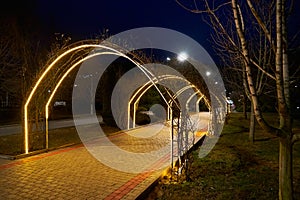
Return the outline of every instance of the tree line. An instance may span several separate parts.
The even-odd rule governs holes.
[[[230,89],[237,91],[243,91],[239,94],[244,96],[243,101],[247,102],[247,98],[251,103],[251,124],[252,129],[249,136],[251,142],[254,142],[254,119],[267,132],[279,138],[279,189],[278,196],[280,200],[285,199],[293,199],[292,156],[294,143],[299,140],[300,135],[293,130],[293,117],[292,113],[293,109],[291,102],[295,101],[291,97],[291,87],[295,85],[299,80],[299,63],[294,63],[295,60],[291,60],[291,54],[297,47],[299,55],[299,37],[294,37],[290,31],[293,25],[290,23],[293,12],[297,12],[293,0],[274,0],[260,1],[250,0],[242,1],[238,0],[222,1],[210,1],[206,0],[198,1],[188,4],[183,1],[177,0],[175,1],[184,9],[197,14],[201,14],[213,30],[212,39],[212,43],[223,62],[223,77]],[[262,110],[261,96],[267,93],[273,96],[274,100],[273,104],[278,114],[278,125],[274,126],[265,120]]]

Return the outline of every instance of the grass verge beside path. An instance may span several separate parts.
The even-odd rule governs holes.
[[[192,180],[188,182],[184,181],[177,183],[170,183],[164,176],[159,180],[159,184],[155,187],[148,197],[148,200],[153,199],[187,199],[195,200],[210,199],[226,200],[230,199],[237,200],[257,199],[266,200],[273,200],[278,199],[278,153],[279,147],[278,139],[267,134],[257,126],[256,129],[255,143],[251,144],[248,139],[248,120],[243,119],[242,115],[238,113],[233,113],[229,119],[229,123],[225,125],[220,138],[218,142],[211,152],[205,158],[199,159],[197,150],[191,153],[189,176]],[[300,199],[300,143],[295,143],[294,148],[294,187],[296,199]],[[270,115],[267,120],[275,120],[274,116]]]

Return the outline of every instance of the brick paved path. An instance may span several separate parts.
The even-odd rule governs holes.
[[[14,161],[0,160],[0,199],[65,199],[135,199],[157,179],[163,170],[151,171],[139,174],[127,173],[115,170],[101,163],[90,154],[83,145],[78,145],[20,159]],[[160,148],[163,143],[169,142],[169,133],[167,127],[158,134],[159,135],[148,140],[146,145],[133,137],[124,133],[115,134],[110,138],[112,142],[123,147],[128,150],[136,151],[140,151],[144,148],[156,147]],[[152,167],[159,166],[169,161],[170,156],[166,154],[157,162]],[[141,133],[145,132],[144,128],[140,128]]]

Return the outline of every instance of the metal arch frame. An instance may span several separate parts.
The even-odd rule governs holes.
[[[196,102],[196,112],[197,112],[201,111],[199,109],[199,104],[202,99],[204,96],[203,94]]]
[[[56,85],[47,102],[45,108],[45,123],[46,129],[45,127],[46,133],[46,149],[48,149],[48,142],[49,136],[48,138],[49,128],[49,121],[48,123],[49,115],[49,106],[55,94],[59,87],[62,83],[65,78],[66,78],[68,74],[80,64],[85,61],[93,57],[101,55],[119,55],[119,54],[112,52],[100,52],[92,55],[87,56],[73,64],[65,73],[61,78]]]
[[[130,118],[131,104],[134,99],[142,89],[143,91],[137,98],[134,103],[133,119],[133,123],[132,127],[135,128],[136,114],[137,103],[138,103],[140,99],[153,85],[149,85],[150,81],[148,81],[135,92],[130,99],[130,101],[128,103],[128,124],[127,129],[130,129]],[[154,82],[157,83],[162,80],[169,79],[170,77],[171,76],[177,77],[179,79],[186,80],[181,77],[173,75],[162,75],[163,76],[158,76],[159,79],[158,79]],[[168,112],[170,108],[171,109],[169,106],[169,102],[166,102],[168,106]],[[147,86],[147,85],[149,86],[145,89],[143,88]]]
[[[61,59],[68,54],[76,50],[83,48],[96,47],[96,45],[81,45],[79,46],[78,46],[68,50],[56,58],[45,70],[34,85],[34,86],[29,95],[24,105],[24,144],[25,154],[28,154],[29,152],[29,139],[28,120],[28,106],[30,103],[33,96],[43,80],[48,73],[55,64]]]
[[[188,111],[188,104],[190,100],[191,100],[194,95],[199,94],[201,95],[199,99],[197,100],[196,104],[197,106],[202,99],[203,97],[205,101],[205,102],[210,110],[210,105],[208,103],[206,97],[205,99],[205,94],[204,96],[201,92],[195,85],[191,84],[192,85],[184,86],[186,87],[182,88],[178,91],[177,91],[176,95],[175,93],[173,97],[175,99],[180,95],[186,90],[190,88],[195,88],[196,90],[190,97],[187,101],[186,104],[186,108]],[[172,104],[174,102],[170,102],[172,106]]]
[[[152,86],[151,83],[149,86],[150,81],[148,81],[135,92],[130,99],[128,103],[128,115],[127,113],[128,120],[127,125],[127,129],[130,129],[130,118],[131,104],[134,99],[138,94],[141,90],[142,90],[148,85],[147,89],[144,90],[137,99],[134,103],[133,122],[133,129],[135,126],[135,121],[136,117],[135,113],[136,109],[136,104],[144,93],[149,90]],[[162,79],[160,79],[155,80],[155,83],[159,83],[157,82],[160,80],[168,79],[169,77],[170,76],[174,76],[176,75],[162,75],[157,77]],[[177,76],[175,77],[177,77],[184,80],[183,78]],[[167,104],[168,106],[168,103]]]
[[[86,57],[77,62],[70,68],[64,74],[56,83],[54,90],[48,100],[45,106],[46,130],[46,137],[47,143],[46,148],[48,148],[48,130],[49,126],[48,122],[49,112],[49,106],[56,92],[63,81],[70,72],[77,66],[84,61],[93,57],[104,54],[112,54],[122,56],[129,60],[137,66],[149,80],[148,84],[151,83],[150,87],[154,86],[161,96],[165,102],[169,110],[170,108],[169,103],[162,94],[162,93],[156,85],[159,79],[142,65],[130,58],[120,51],[110,47],[102,45],[96,44],[81,44],[83,45],[76,46],[67,50],[56,58],[56,59],[49,64],[38,79],[30,92],[26,101],[24,105],[24,144],[25,154],[29,153],[29,140],[28,117],[28,106],[30,105],[31,101],[39,88],[42,84],[46,77],[50,72],[53,67],[63,58],[71,54],[75,51],[90,48],[99,48],[111,51],[112,52],[104,52],[96,54],[96,53]],[[176,77],[178,78],[187,81],[187,80],[180,77]],[[166,75],[165,78],[166,78],[173,75]],[[169,111],[172,112],[172,110]]]
[[[59,60],[79,49],[92,48],[100,48],[112,51],[106,53],[118,55],[123,57],[127,59],[137,66],[144,74],[149,80],[152,84],[157,90],[166,103],[169,108],[167,101],[159,89],[156,85],[154,81],[157,78],[153,74],[142,65],[138,63],[120,51],[110,47],[98,44],[83,44],[69,49],[60,55],[46,67],[46,68],[34,85],[28,96],[28,97],[24,105],[24,144],[25,154],[29,154],[29,140],[28,117],[28,107],[30,103],[38,88],[46,76]],[[61,84],[67,75],[69,73],[79,64],[84,61],[97,55],[98,54],[92,54],[91,56],[85,59],[83,58],[77,62],[68,70],[64,74],[60,79],[56,85],[55,89],[52,93],[46,104],[45,108],[46,128],[46,132],[48,138],[48,121],[49,113],[48,108],[54,95]],[[46,143],[49,141],[47,137],[46,139]],[[48,144],[45,145],[48,147]]]
[[[172,105],[174,101],[173,100],[177,98],[181,93],[190,88],[194,88],[196,90],[187,101],[186,106],[188,106],[189,102],[192,98],[194,96],[197,94],[199,94],[202,96],[197,100],[198,104],[203,97],[208,105],[207,100],[205,97],[197,87],[189,82],[188,80],[182,77],[174,75],[170,75],[168,74],[166,75],[158,76],[158,79],[154,82],[157,83],[160,81],[167,79],[179,79],[185,81],[188,85],[176,92],[171,98],[168,103],[170,105]],[[128,111],[127,115],[128,119],[127,125],[127,129],[130,129],[130,122],[131,104],[134,99],[135,99],[134,104],[133,111],[132,128],[135,128],[136,114],[137,104],[142,96],[153,86],[151,85],[149,85],[149,81],[146,83],[137,90],[132,96],[129,102],[128,103]],[[168,106],[167,120],[170,120],[170,116],[172,112],[171,109],[172,106]],[[143,90],[143,92],[141,93],[139,92]],[[136,97],[139,93],[139,96],[136,98]],[[143,88],[147,87],[146,89]],[[179,94],[177,93],[180,92]]]
[[[215,122],[218,123],[219,123],[223,120],[221,119],[227,116],[221,116],[220,113],[226,113],[227,106],[223,107],[222,100],[218,97],[219,96],[213,93],[210,93],[212,96],[216,98],[216,100],[221,107],[219,108],[222,108],[226,111],[224,112],[219,112],[220,111],[215,109],[213,110],[218,111],[218,113],[216,113],[217,116],[214,115],[211,108],[209,108],[210,119],[209,121],[207,133],[211,135],[213,135],[215,134],[211,131],[213,131],[213,127],[212,127]],[[226,101],[226,96],[222,96],[224,101]],[[213,116],[217,117],[216,120]]]
[[[194,96],[198,94],[202,95],[200,94],[202,93],[196,92],[192,94],[187,101],[186,105],[186,109],[189,110],[189,106],[188,108],[189,103]],[[196,112],[199,112],[199,104],[200,102],[204,97],[203,93],[202,96],[201,96],[197,99],[196,103],[195,107],[196,105]]]
[[[174,122],[172,106],[173,103],[178,104],[174,100],[186,90],[192,88],[196,90],[187,100],[185,106],[188,107],[188,105],[191,100],[195,95],[200,94],[199,98],[197,99],[196,103],[199,103],[204,98],[207,104],[208,104],[207,100],[205,97],[197,87],[189,82],[188,80],[178,76],[172,75],[165,75],[157,77],[156,83],[162,80],[167,79],[181,79],[188,84],[180,89],[174,94],[171,96],[171,100],[169,100],[168,105],[168,113],[167,117],[171,122],[170,130],[171,134],[171,165],[172,171],[175,167],[174,158],[176,157],[178,158],[179,172],[178,170],[179,175],[182,167],[182,162],[181,157],[187,149],[189,145],[191,145],[189,141],[189,137],[190,131],[186,131],[186,124],[188,119],[185,111],[184,114],[180,111],[180,114],[178,118],[178,123]],[[147,82],[142,86],[133,94],[128,103],[128,129],[130,129],[130,118],[131,104],[134,99],[133,122],[133,129],[135,126],[135,120],[137,104],[140,98],[153,86]],[[177,135],[177,139],[174,139],[175,135]],[[208,105],[209,109],[210,109],[210,105]],[[174,152],[176,152],[175,154],[174,156]],[[194,141],[194,139],[191,140]]]

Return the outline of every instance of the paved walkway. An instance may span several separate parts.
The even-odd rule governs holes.
[[[56,199],[98,199],[135,199],[153,183],[161,174],[164,169],[154,171],[150,169],[145,172],[137,174],[118,171],[103,164],[92,156],[83,145],[78,145],[12,161],[4,160],[0,159],[0,199]],[[169,142],[169,134],[168,129],[166,126],[160,133],[152,137],[141,143],[140,140],[145,140],[145,138],[135,139],[130,135],[123,133],[115,134],[109,138],[112,142],[134,152],[140,151],[146,148],[161,148],[161,145]],[[161,155],[161,159],[155,162],[150,168],[155,168],[169,162],[170,154]],[[141,134],[145,133],[146,128],[139,128]]]

